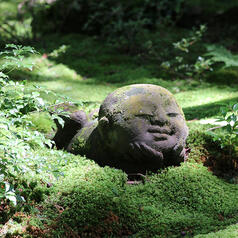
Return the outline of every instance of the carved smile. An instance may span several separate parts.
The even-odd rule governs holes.
[[[158,134],[164,134],[169,135],[173,132],[168,128],[165,128],[161,127],[163,128],[156,126],[151,126],[148,130],[148,132]]]
[[[173,133],[171,129],[170,131],[168,128],[162,128],[157,126],[153,126],[148,129],[148,132],[153,135],[155,141],[164,141],[169,139],[169,135],[170,137]]]
[[[152,133],[155,141],[161,141],[168,140],[168,135],[166,134]]]

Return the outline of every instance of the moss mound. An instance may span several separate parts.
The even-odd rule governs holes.
[[[228,226],[226,229],[216,232],[212,232],[208,234],[202,235],[198,235],[194,237],[196,238],[225,238],[223,237],[232,238],[236,238],[238,235],[238,225],[230,225],[232,226]]]
[[[40,214],[49,220],[45,226],[47,236],[52,237],[69,237],[70,232],[76,236],[85,237],[119,237],[124,236],[143,237],[181,237],[181,235],[186,235],[190,236],[198,234],[211,232],[236,222],[238,217],[237,215],[238,207],[236,200],[238,193],[238,187],[219,179],[206,169],[207,168],[200,164],[188,162],[179,167],[172,167],[163,171],[159,174],[147,176],[146,182],[136,185],[128,185],[126,182],[126,175],[119,170],[112,169],[107,167],[101,168],[92,162],[85,161],[74,168],[69,169],[65,177],[58,181],[52,191],[50,196],[44,204],[44,208]]]

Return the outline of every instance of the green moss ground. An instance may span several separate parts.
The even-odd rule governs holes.
[[[231,224],[235,224],[238,218],[238,207],[236,201],[238,194],[237,184],[232,184],[213,175],[207,168],[191,159],[179,167],[172,167],[153,175],[147,175],[144,183],[137,185],[126,184],[127,176],[119,170],[108,168],[101,168],[93,162],[81,157],[62,152],[54,152],[40,149],[34,152],[40,156],[48,158],[45,167],[49,168],[54,164],[64,176],[55,177],[47,171],[36,174],[34,172],[25,174],[18,182],[21,186],[23,196],[27,198],[25,205],[18,210],[22,211],[13,216],[14,220],[7,222],[9,235],[18,235],[22,237],[70,237],[74,236],[89,237],[177,237],[183,236],[188,237],[224,229]],[[199,139],[201,142],[207,139],[201,134]]]
[[[18,189],[22,189],[22,196],[26,197],[26,202],[15,210],[18,212],[8,218],[12,218],[0,227],[0,236],[5,237],[123,237],[232,237],[238,236],[236,225],[238,218],[238,185],[230,180],[221,178],[214,175],[200,162],[206,160],[214,161],[223,153],[218,144],[214,143],[206,132],[211,125],[201,125],[200,120],[215,118],[218,115],[220,104],[238,100],[237,85],[234,78],[234,84],[216,84],[216,75],[210,76],[208,80],[203,81],[172,79],[161,71],[156,63],[142,63],[134,58],[119,53],[96,39],[75,35],[61,37],[57,36],[48,36],[34,47],[41,53],[25,60],[36,62],[36,66],[33,71],[24,71],[13,72],[11,78],[18,80],[27,80],[28,86],[38,85],[82,103],[87,110],[97,107],[108,94],[119,87],[133,83],[153,83],[164,87],[172,92],[183,109],[190,129],[188,145],[191,149],[189,160],[178,167],[172,167],[153,175],[147,175],[144,182],[138,185],[130,185],[126,183],[128,177],[122,171],[106,167],[102,168],[86,158],[76,156],[60,151],[35,148],[34,152],[40,162],[44,157],[44,168],[50,168],[38,172],[34,170],[23,175],[17,181]],[[34,128],[45,133],[51,133],[52,123],[46,115],[33,114],[31,119],[35,124]],[[49,56],[52,51],[59,48],[63,44],[69,46],[65,53],[56,58]],[[53,101],[59,96],[42,95]]]
[[[205,235],[198,235],[194,237],[198,238],[224,238],[222,237],[236,238],[238,233],[238,226],[236,225],[230,225],[232,226],[228,226],[226,229],[215,232],[210,233]]]

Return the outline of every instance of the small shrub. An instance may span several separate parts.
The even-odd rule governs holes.
[[[179,41],[173,44],[175,51],[176,54],[173,60],[170,60],[162,62],[161,66],[165,69],[173,71],[176,74],[181,74],[182,76],[186,76],[193,77],[196,79],[200,79],[201,75],[202,75],[207,71],[212,71],[212,67],[211,66],[213,63],[212,59],[206,58],[199,52],[201,55],[197,55],[191,54],[192,49],[194,44],[195,44],[201,40],[206,30],[206,26],[201,24],[199,30],[194,30],[191,32],[191,36],[187,37],[188,38],[183,38]],[[191,58],[195,58],[195,61],[191,62]],[[190,54],[189,58],[188,54]]]
[[[23,60],[26,55],[35,53],[36,52],[33,48],[20,46],[21,45],[8,44],[6,46],[7,50],[0,52],[3,62],[0,71],[0,116],[1,114],[0,128],[0,199],[9,199],[15,206],[18,201],[23,201],[24,199],[15,188],[10,181],[14,179],[17,175],[23,174],[32,169],[36,170],[48,170],[48,166],[44,166],[46,158],[41,158],[34,154],[32,150],[38,148],[43,148],[47,145],[52,148],[53,142],[48,139],[41,133],[37,131],[30,131],[29,127],[33,125],[29,118],[29,114],[35,111],[43,111],[48,112],[49,104],[40,97],[39,91],[27,92],[24,83],[15,82],[9,79],[7,74],[15,69],[22,68],[32,70],[33,64],[25,64]],[[62,120],[59,116],[52,114],[52,119],[58,119],[60,124]],[[49,93],[46,90],[45,93]]]
[[[228,153],[228,160],[232,161],[236,155],[235,153],[238,146],[238,103],[234,103],[236,104],[232,104],[221,107],[220,112],[221,110],[221,117],[217,119],[217,121],[223,123],[223,125],[219,127],[210,129],[209,133],[212,137],[214,141],[218,141],[222,149],[224,149],[229,152]],[[210,130],[218,129],[222,127],[222,133],[217,133]]]

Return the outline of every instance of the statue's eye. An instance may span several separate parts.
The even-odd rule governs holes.
[[[137,114],[134,116],[144,118],[146,119],[149,119],[153,117],[155,115],[149,114]]]
[[[166,114],[170,117],[175,117],[179,115],[178,113],[168,113]]]

